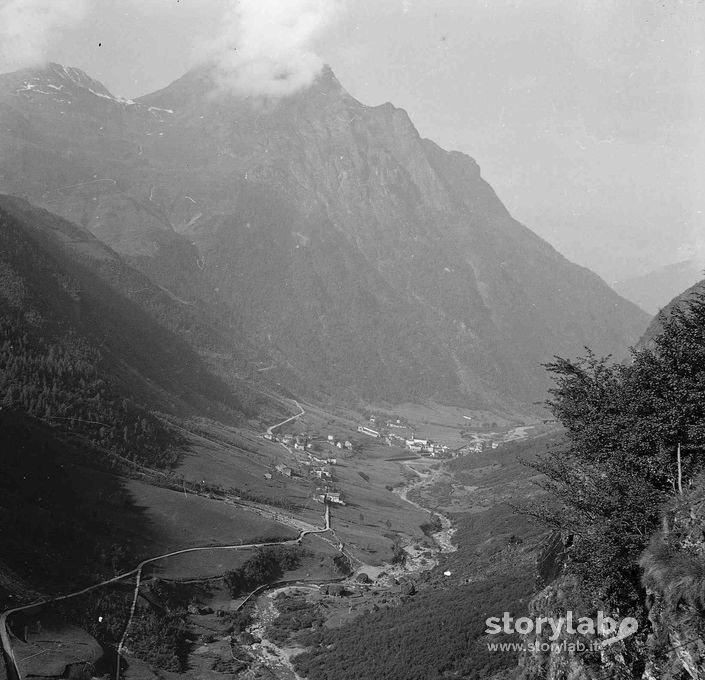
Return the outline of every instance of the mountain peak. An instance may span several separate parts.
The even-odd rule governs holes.
[[[89,95],[124,104],[132,104],[131,100],[127,100],[116,97],[99,81],[93,78],[80,68],[61,65],[52,61],[41,67],[27,68],[0,75],[0,89],[14,94],[31,93],[46,95],[52,95],[63,101],[66,94],[82,97]]]
[[[448,152],[421,138],[406,113],[390,104],[368,108],[346,93],[330,68],[322,68],[310,85],[284,97],[250,96],[219,86],[211,65],[201,65],[158,92],[141,98],[121,116],[116,106],[98,106],[96,96],[53,97],[75,101],[74,116],[55,116],[45,95],[7,98],[17,112],[10,132],[19,149],[33,150],[39,133],[52,143],[53,156],[27,152],[19,165],[16,154],[0,155],[0,175],[8,193],[18,193],[86,226],[183,300],[201,299],[214,313],[234,320],[248,345],[259,347],[283,366],[290,384],[354,399],[400,401],[435,399],[449,403],[532,402],[545,397],[546,379],[542,365],[554,356],[574,356],[587,344],[600,354],[617,354],[638,338],[648,321],[645,314],[610,291],[595,275],[573,265],[511,217],[468,156]],[[61,82],[95,89],[82,73],[50,66]]]
[[[332,91],[345,93],[346,91],[334,73],[332,68],[326,64],[316,78],[312,86],[310,86],[323,91]]]
[[[70,83],[81,88],[91,91],[94,94],[105,96],[115,99],[114,95],[99,81],[94,79],[81,69],[76,67],[67,67],[51,61],[43,71],[50,80],[58,80],[64,83]]]
[[[188,71],[183,75],[163,88],[140,97],[135,101],[148,106],[157,106],[172,109],[178,109],[188,102],[194,100],[202,100],[210,96],[217,89],[212,72],[212,65],[200,65]]]
[[[189,102],[195,102],[199,103],[206,99],[232,99],[240,101],[259,100],[257,96],[251,97],[230,90],[227,86],[219,84],[216,68],[213,64],[203,64],[190,70],[182,76],[165,87],[159,90],[139,98],[137,102],[149,106],[158,106],[176,110],[182,108]],[[336,77],[330,66],[325,65],[311,84],[289,95],[280,97],[271,97],[272,101],[294,99],[298,97],[310,98],[314,96],[349,95]]]

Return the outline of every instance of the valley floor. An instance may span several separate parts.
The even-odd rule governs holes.
[[[362,614],[398,606],[414,594],[419,576],[432,570],[457,549],[454,527],[447,510],[457,510],[454,503],[443,505],[444,487],[452,477],[448,462],[425,457],[390,455],[391,448],[369,445],[359,455],[342,458],[334,471],[349,501],[343,506],[300,502],[311,494],[311,483],[300,476],[291,480],[268,479],[263,473],[275,459],[293,454],[288,446],[271,452],[275,444],[214,423],[200,423],[198,428],[190,427],[191,449],[177,473],[192,484],[196,477],[205,485],[202,493],[185,484],[181,490],[151,485],[149,480],[130,480],[127,487],[158,538],[151,546],[163,552],[143,561],[131,571],[78,592],[9,609],[0,616],[0,632],[11,678],[45,675],[49,660],[63,671],[89,661],[98,671],[110,672],[108,660],[120,657],[125,679],[135,679],[185,677],[218,677],[221,670],[238,677],[298,678],[291,658],[305,650],[298,635],[317,628],[339,629]],[[156,611],[150,587],[165,580],[196,588],[181,626],[186,625],[191,646],[179,663],[149,664],[132,645],[145,617]],[[258,548],[286,546],[301,548],[305,557],[299,567],[284,575],[285,583],[235,599],[223,584],[222,573],[240,568]],[[78,611],[97,612],[114,600],[124,619],[113,651],[103,649],[87,631]],[[216,476],[222,486],[235,482],[258,500],[207,490],[207,480]],[[506,441],[527,437],[526,427],[516,427],[504,434]],[[334,560],[343,556],[352,571],[343,577]],[[239,631],[233,621],[247,611],[247,625]],[[298,503],[296,512],[281,506],[281,497]],[[304,412],[268,429],[295,422]],[[326,414],[314,413],[306,428]],[[55,607],[71,600],[68,611]]]

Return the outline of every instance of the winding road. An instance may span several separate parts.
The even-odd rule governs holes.
[[[300,408],[300,413],[290,417],[278,423],[267,428],[267,434],[273,437],[273,431],[287,423],[297,419],[305,414],[305,411],[298,401],[294,400],[294,402],[299,410]]]
[[[119,678],[121,656],[135,612],[144,568],[149,565],[171,557],[190,553],[213,550],[243,550],[257,548],[279,546],[291,546],[300,544],[304,537],[311,534],[323,534],[330,532],[332,539],[322,537],[351,561],[363,565],[360,561],[347,552],[331,525],[330,503],[325,502],[324,507],[324,527],[317,527],[284,512],[280,509],[263,503],[245,501],[239,498],[235,499],[225,497],[217,500],[238,506],[260,515],[264,514],[298,530],[298,537],[279,541],[257,543],[199,546],[177,550],[144,559],[133,569],[93,585],[68,594],[37,600],[31,603],[9,609],[0,614],[0,638],[9,680],[23,680],[22,672],[13,648],[8,622],[9,617],[19,612],[77,597],[103,587],[134,576],[135,582],[130,613],[117,649],[117,659],[116,678]],[[267,428],[267,433],[272,435],[275,429],[304,415],[305,411],[298,402],[294,402],[301,412]],[[261,586],[248,595],[249,600],[262,590]]]
[[[242,550],[255,548],[279,546],[291,546],[300,544],[304,537],[310,534],[321,534],[331,531],[330,505],[325,502],[324,525],[321,529],[293,517],[287,516],[278,508],[271,507],[261,503],[251,503],[240,500],[236,504],[259,514],[264,511],[290,526],[295,525],[299,532],[296,538],[280,541],[256,543],[201,546],[177,550],[148,558],[142,561],[133,569],[96,584],[68,594],[42,599],[31,603],[6,610],[0,614],[0,641],[4,655],[9,680],[23,680],[22,672],[14,653],[8,626],[8,618],[16,613],[52,603],[74,598],[135,575],[135,585],[130,613],[124,632],[117,649],[117,678],[119,674],[121,653],[134,615],[140,588],[143,569],[148,565],[170,557],[196,552],[212,550]],[[303,415],[304,409],[295,401],[301,412],[269,428],[268,432]]]

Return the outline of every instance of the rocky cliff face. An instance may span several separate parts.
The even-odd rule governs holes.
[[[598,353],[621,353],[639,337],[648,320],[641,311],[612,292],[596,275],[571,263],[510,216],[469,156],[446,151],[421,138],[405,112],[389,104],[368,108],[349,96],[328,69],[310,89],[281,100],[249,100],[215,92],[207,71],[193,71],[165,89],[134,102],[119,100],[83,73],[54,65],[43,71],[26,71],[0,77],[0,190],[20,194],[84,226],[183,299],[206,302],[242,336],[295,376],[298,384],[356,398],[410,401],[432,398],[463,403],[512,400],[523,404],[542,399],[546,385],[542,363],[558,355],[576,355],[587,344]]]
[[[522,680],[602,680],[606,678],[625,678],[645,680],[698,680],[705,677],[705,480],[701,477],[697,484],[674,499],[664,513],[663,525],[640,560],[643,576],[645,616],[637,633],[598,652],[588,652],[572,649],[578,637],[564,634],[552,640],[550,628],[543,634],[534,634],[523,638],[529,649],[522,654],[518,676]],[[560,575],[537,594],[530,604],[530,617],[565,617],[567,610],[594,617],[601,605],[586,600],[579,581],[569,575]],[[549,547],[559,558],[557,565],[561,566],[560,551]],[[579,638],[586,644],[590,638]],[[611,612],[611,616],[619,617],[619,613]]]
[[[701,484],[675,499],[665,516],[662,530],[654,538],[641,560],[650,622],[648,663],[643,678],[647,680],[675,680],[679,678],[698,679],[705,676],[705,486],[701,478]]]
[[[645,645],[646,635],[643,630],[630,638],[607,645],[602,645],[607,636],[591,633],[577,634],[568,630],[565,623],[559,634],[554,634],[549,626],[542,631],[523,638],[527,648],[521,655],[517,678],[523,680],[609,680],[641,678],[645,662]],[[541,617],[549,617],[555,620],[567,618],[567,613],[571,612],[574,631],[579,631],[579,619],[584,617],[596,623],[601,610],[606,617],[619,619],[619,612],[607,611],[598,603],[588,601],[585,597],[579,580],[571,576],[563,575],[547,586],[532,599],[528,614],[534,621]]]

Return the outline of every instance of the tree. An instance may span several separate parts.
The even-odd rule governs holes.
[[[638,558],[658,523],[663,503],[677,491],[678,464],[676,451],[681,444],[683,479],[687,486],[703,468],[705,457],[705,297],[699,296],[662,320],[662,332],[646,347],[632,351],[631,362],[617,365],[590,353],[578,360],[557,359],[547,367],[555,380],[548,406],[566,429],[566,445],[556,448],[532,466],[546,476],[544,486],[554,501],[529,511],[550,525],[574,536],[570,552],[570,569],[578,573],[594,596],[615,602],[635,604],[640,598]]]

